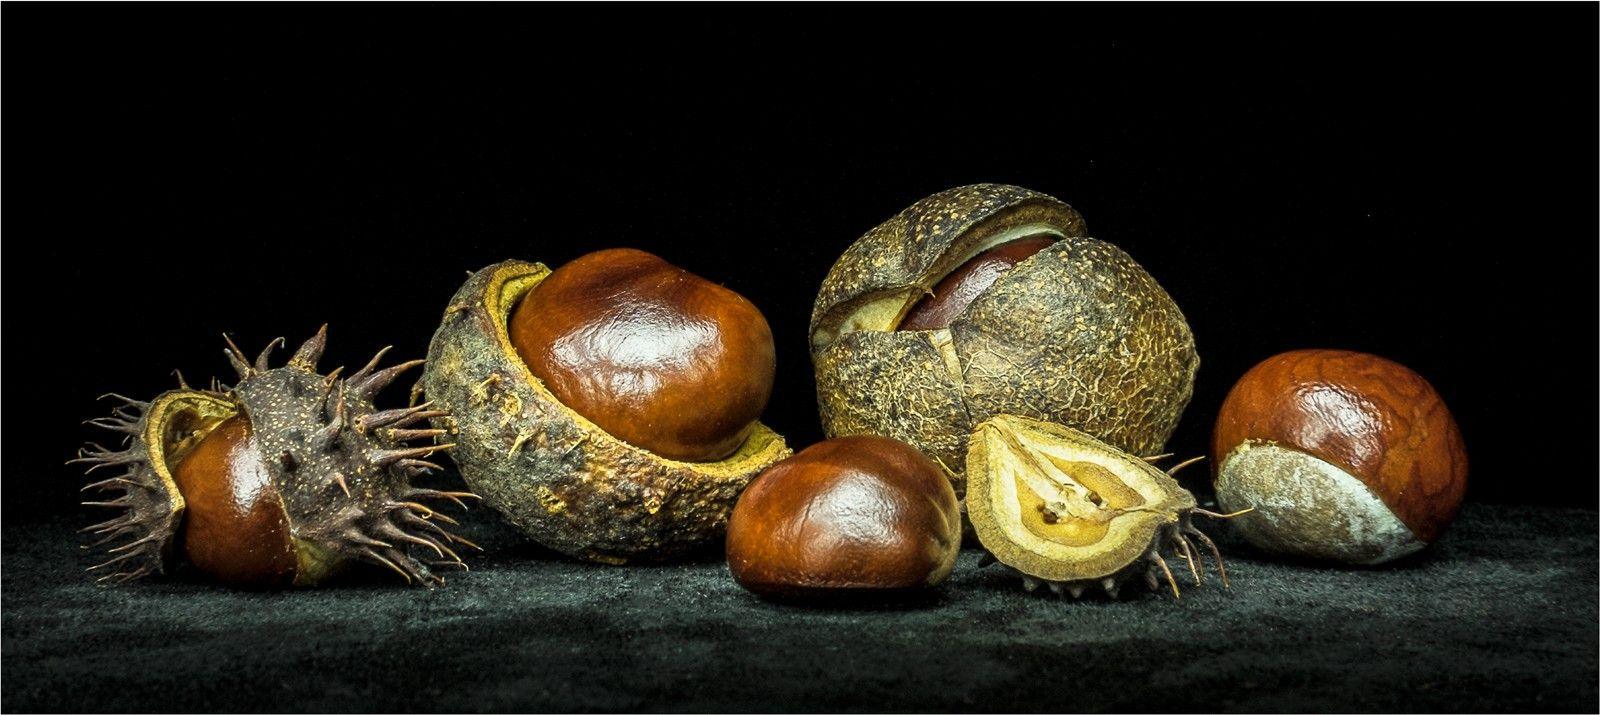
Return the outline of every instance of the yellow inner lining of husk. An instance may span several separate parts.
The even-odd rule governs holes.
[[[1069,428],[1003,414],[977,427],[968,466],[968,504],[970,516],[985,546],[1003,562],[1033,576],[1061,581],[1104,577],[1121,569],[1149,548],[1158,525],[1175,521],[1181,509],[1194,506],[1176,482],[1138,458],[1121,453]],[[1046,516],[1045,507],[1052,501],[1054,514]]]

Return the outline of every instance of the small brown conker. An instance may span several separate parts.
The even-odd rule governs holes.
[[[240,414],[225,420],[204,436],[171,472],[187,507],[180,538],[186,561],[220,581],[234,586],[270,588],[292,585],[297,568],[297,559],[282,498],[258,449],[252,444],[249,420]]]
[[[760,310],[739,294],[672,265],[652,254],[634,249],[610,249],[587,254],[557,269],[531,289],[515,309],[508,326],[510,341],[529,368],[561,402],[617,438],[670,459],[703,463],[726,458],[744,444],[770,397],[775,375],[775,347],[770,329]]]
[[[1237,382],[1223,404],[1215,427],[1213,448],[1218,499],[1224,510],[1254,509],[1232,522],[1237,530],[1255,545],[1270,551],[1357,564],[1379,564],[1418,551],[1436,539],[1456,515],[1466,487],[1467,458],[1460,431],[1441,397],[1424,378],[1401,364],[1370,354],[1340,350],[1296,350],[1274,356],[1253,367]]]
[[[936,585],[950,574],[961,544],[960,508],[951,485],[940,467],[913,447],[897,440],[873,436],[853,436],[824,440],[770,467],[749,485],[734,508],[728,527],[726,553],[732,575],[744,588],[766,597],[807,598],[904,591]]]

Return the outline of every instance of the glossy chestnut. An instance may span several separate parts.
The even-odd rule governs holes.
[[[251,437],[248,419],[238,415],[221,423],[188,453],[171,473],[186,501],[186,516],[180,534],[186,560],[200,570],[231,586],[268,588],[288,586],[294,581],[296,558],[290,536],[289,522],[280,496]]]
[[[748,487],[731,513],[725,550],[733,577],[744,587],[760,595],[787,598],[807,598],[903,591],[936,585],[951,573],[960,545],[961,527],[959,507],[954,491],[940,467],[913,447],[896,440],[872,436],[847,436],[824,441],[770,467]]]
[[[1213,443],[1219,502],[1228,510],[1255,508],[1234,522],[1239,531],[1260,547],[1279,552],[1363,564],[1381,563],[1416,551],[1435,540],[1456,515],[1466,487],[1467,457],[1460,431],[1438,392],[1421,376],[1401,364],[1370,354],[1339,350],[1295,350],[1269,358],[1246,373],[1229,393],[1218,416]]]
[[[724,459],[743,444],[768,401],[774,380],[775,349],[770,328],[759,310],[739,294],[674,266],[647,252],[631,249],[609,249],[585,255],[552,272],[519,302],[508,325],[510,342],[531,371],[564,404],[615,437],[669,459],[702,462]]]

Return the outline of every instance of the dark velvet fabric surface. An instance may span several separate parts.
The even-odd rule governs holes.
[[[1182,600],[1141,590],[1123,601],[1057,599],[1045,592],[1027,594],[1000,569],[978,567],[980,551],[966,549],[950,582],[924,601],[809,609],[764,602],[737,588],[716,553],[688,564],[621,568],[578,564],[521,543],[480,507],[465,525],[489,550],[438,590],[407,589],[375,576],[312,592],[231,593],[186,576],[125,587],[96,587],[80,570],[89,563],[71,519],[7,522],[3,535],[3,708],[7,711],[225,711],[602,710],[733,711],[1029,710],[1596,711],[1597,707],[1597,526],[1595,512],[1472,504],[1435,550],[1387,569],[1330,569],[1267,560],[1227,537],[1233,588],[1186,588]]]

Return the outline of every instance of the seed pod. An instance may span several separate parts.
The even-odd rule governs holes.
[[[823,424],[828,435],[877,434],[912,443],[950,468],[959,494],[964,491],[960,472],[969,436],[978,423],[999,414],[1021,415],[1074,426],[1121,449],[1147,454],[1160,451],[1189,399],[1198,362],[1189,328],[1177,306],[1155,281],[1125,253],[1110,244],[1084,236],[1083,220],[1071,207],[1051,197],[1018,187],[983,184],[949,190],[923,199],[858,239],[836,262],[822,285],[811,320],[811,347]]]
[[[358,372],[344,379],[315,372],[326,341],[326,325],[281,368],[268,366],[275,340],[250,364],[230,341],[226,354],[240,377],[235,386],[198,390],[183,384],[147,403],[117,396],[125,405],[91,424],[127,435],[123,450],[111,450],[91,442],[74,462],[123,472],[84,487],[121,493],[112,499],[85,503],[120,511],[115,518],[85,529],[98,535],[114,557],[91,569],[110,571],[101,580],[124,581],[166,572],[179,557],[226,584],[248,587],[314,586],[354,561],[390,568],[410,583],[430,585],[444,581],[430,567],[465,567],[449,543],[472,544],[439,526],[453,521],[420,502],[433,499],[456,502],[474,495],[413,487],[409,479],[437,467],[423,459],[452,445],[407,446],[404,441],[438,436],[438,431],[410,428],[432,414],[427,407],[377,411],[372,397],[420,360],[377,370],[383,350]]]
[[[1225,587],[1229,581],[1218,548],[1190,522],[1192,514],[1222,516],[1197,507],[1194,497],[1170,476],[1197,459],[1181,463],[1165,473],[1143,460],[1069,427],[1003,414],[982,423],[972,436],[967,464],[969,487],[965,502],[976,536],[995,559],[1019,572],[1030,592],[1043,584],[1055,592],[1078,596],[1092,586],[1116,598],[1127,580],[1141,576],[1153,591],[1164,581],[1177,597],[1181,592],[1165,557],[1168,553],[1182,557],[1197,586],[1203,582],[1198,550],[1191,538],[1210,548]]]
[[[469,485],[514,526],[534,541],[572,556],[605,563],[666,559],[720,537],[739,492],[764,468],[791,454],[780,435],[755,422],[730,456],[709,462],[676,461],[617,438],[556,397],[519,354],[508,333],[508,321],[521,300],[552,273],[545,265],[509,260],[474,273],[452,299],[431,344],[424,385],[429,398],[452,413],[435,421],[435,426],[452,431],[459,446],[452,454]]]

